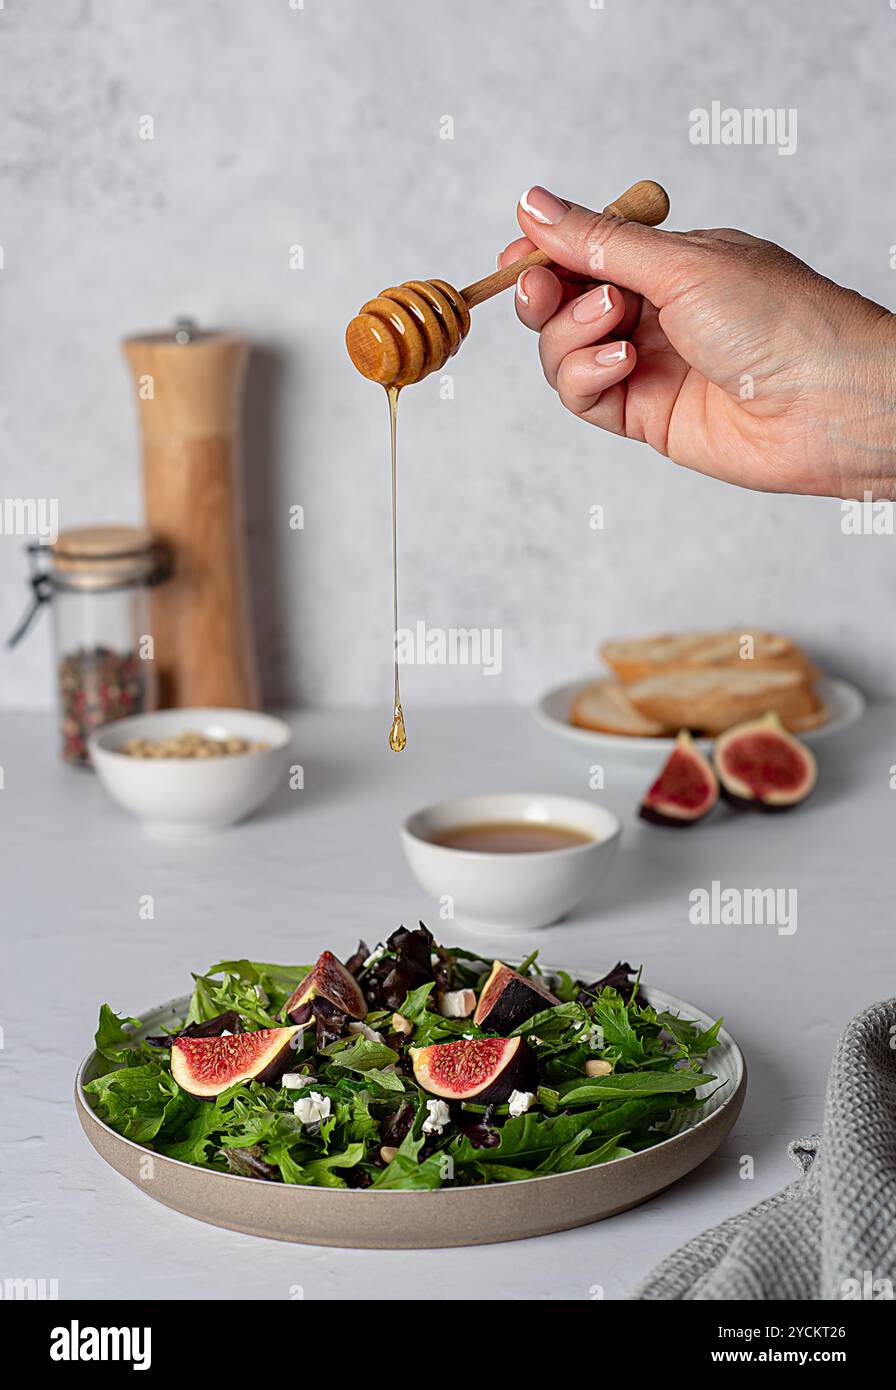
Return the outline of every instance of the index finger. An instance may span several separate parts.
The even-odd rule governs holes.
[[[517,209],[518,222],[527,237],[559,264],[580,275],[609,281],[644,295],[660,308],[677,297],[706,265],[707,247],[694,242],[684,234],[662,230],[593,211],[560,199],[535,185],[522,196]]]

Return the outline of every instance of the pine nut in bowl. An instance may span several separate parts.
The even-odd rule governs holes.
[[[408,816],[400,833],[407,860],[420,885],[438,900],[451,897],[456,915],[473,926],[490,929],[523,930],[548,926],[560,920],[598,885],[611,865],[621,832],[620,822],[612,812],[593,802],[558,795],[511,793],[454,798],[435,803]]]
[[[112,799],[143,821],[148,832],[169,838],[182,838],[216,831],[244,819],[264,803],[287,776],[291,732],[288,724],[272,716],[248,710],[216,708],[191,708],[160,711],[108,723],[91,736],[89,747],[90,758],[101,782]]]

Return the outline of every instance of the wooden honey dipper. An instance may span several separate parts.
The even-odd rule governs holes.
[[[459,291],[442,279],[412,280],[386,290],[363,305],[346,329],[346,344],[351,361],[362,375],[388,388],[401,388],[439,370],[456,352],[470,329],[470,309],[510,287],[528,267],[552,265],[551,258],[538,248],[526,256]],[[604,209],[604,213],[650,226],[659,225],[669,213],[669,199],[662,186],[648,179],[636,183]]]

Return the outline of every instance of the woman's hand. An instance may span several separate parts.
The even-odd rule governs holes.
[[[521,200],[516,213],[525,236],[508,246],[497,261],[503,267],[537,246],[549,253],[557,270],[534,266],[522,274],[516,288],[517,313],[523,323],[537,332],[544,375],[569,410],[591,424],[646,443],[676,462],[709,475],[755,489],[861,498],[865,492],[896,499],[896,320],[887,310],[825,279],[778,246],[729,228],[679,233],[645,227],[568,204],[535,186]]]

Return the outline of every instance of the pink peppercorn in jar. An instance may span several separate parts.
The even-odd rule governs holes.
[[[87,745],[90,734],[102,724],[156,708],[156,684],[148,589],[168,576],[169,569],[165,555],[147,531],[134,527],[102,526],[77,528],[62,532],[52,546],[30,547],[36,607],[49,600],[53,617],[63,760],[76,764],[89,764]],[[28,625],[29,617],[16,635],[16,640]]]

